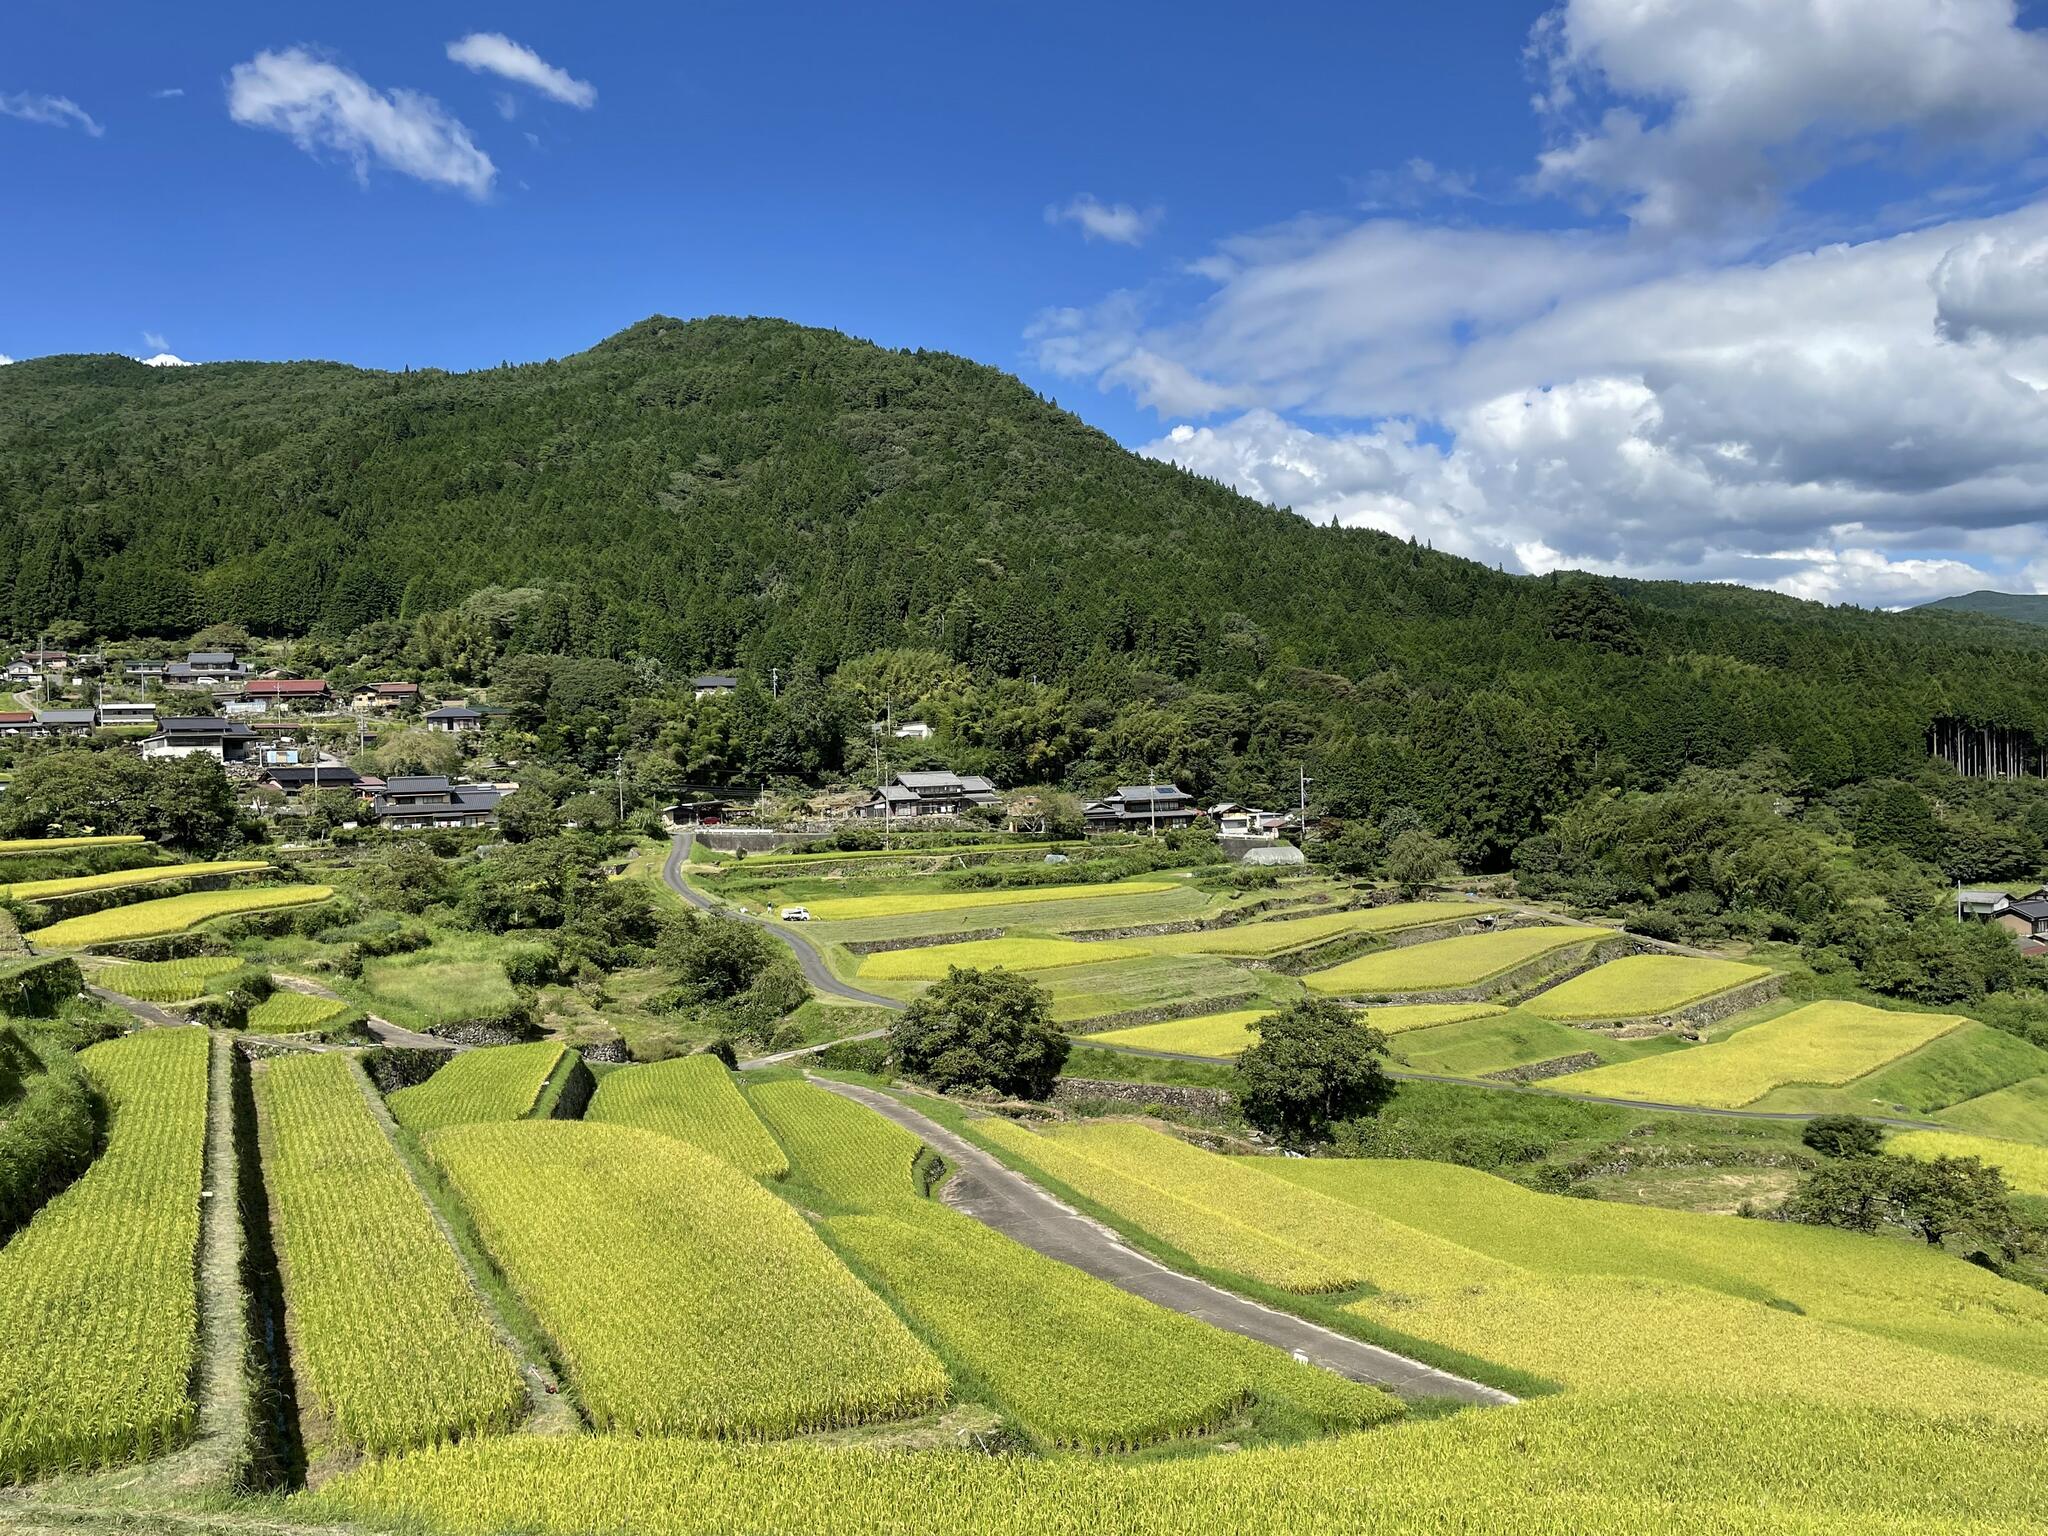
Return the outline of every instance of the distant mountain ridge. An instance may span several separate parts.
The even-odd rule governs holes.
[[[1944,598],[1917,606],[1921,609],[1978,614],[2048,627],[2048,594],[2005,593],[1986,589]]]

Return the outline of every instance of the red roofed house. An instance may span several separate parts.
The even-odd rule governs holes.
[[[353,708],[370,710],[391,710],[411,705],[418,700],[419,690],[417,683],[400,681],[387,681],[358,688],[352,696]]]
[[[0,734],[9,736],[29,734],[33,732],[36,726],[36,718],[33,711],[21,710],[0,711]]]

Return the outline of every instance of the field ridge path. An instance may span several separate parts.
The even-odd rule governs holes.
[[[1381,1387],[1404,1399],[1451,1399],[1474,1405],[1509,1405],[1518,1398],[1260,1304],[1157,1262],[962,1137],[889,1094],[840,1081],[810,1077],[817,1086],[864,1105],[920,1137],[944,1156],[953,1172],[941,1190],[945,1203],[1036,1251],[1175,1312],[1297,1355],[1347,1378]]]

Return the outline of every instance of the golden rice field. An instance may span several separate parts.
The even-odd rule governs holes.
[[[10,839],[0,839],[0,857],[66,852],[106,847],[140,845],[148,840],[137,833],[120,835]]]
[[[92,978],[99,985],[134,999],[163,1003],[193,1000],[205,994],[212,979],[242,969],[244,962],[235,956],[203,956],[165,961],[109,965],[99,970]]]
[[[1178,881],[1133,881],[1125,882],[957,891],[888,893],[856,897],[826,898],[808,904],[815,921],[847,921],[925,913],[1126,896],[1141,896],[1178,889]]]
[[[400,1089],[388,1096],[390,1110],[398,1122],[419,1135],[440,1127],[486,1121],[518,1120],[532,1111],[567,1048],[552,1040],[524,1044],[482,1048],[453,1053],[450,1060],[423,1083]]]
[[[1149,954],[1148,941],[1087,941],[1034,937],[1008,937],[881,952],[863,957],[857,972],[862,978],[878,980],[939,980],[953,967],[972,968],[1004,967],[1015,970],[1035,971],[1140,957]]]
[[[513,1426],[526,1401],[515,1368],[473,1287],[365,1099],[366,1083],[346,1056],[330,1054],[279,1059],[264,1066],[253,1083],[263,1122],[265,1173],[274,1208],[294,1370],[302,1402],[310,1400],[324,1426],[344,1444],[377,1454]]]
[[[1311,990],[1325,995],[1358,996],[1423,992],[1476,985],[1524,963],[1578,945],[1591,944],[1604,936],[1602,930],[1544,925],[1466,935],[1366,954],[1334,967],[1306,974],[1301,979]]]
[[[1608,961],[1529,1000],[1524,1007],[1541,1016],[1565,1022],[1645,1017],[1670,1012],[1771,974],[1768,968],[1709,957],[1658,954],[1627,956]]]
[[[245,1027],[250,1033],[267,1034],[297,1033],[317,1029],[348,1012],[351,1006],[342,1000],[298,993],[281,989],[248,1011]]]
[[[1840,1087],[1971,1021],[1951,1015],[1892,1012],[1850,1002],[1828,1001],[1808,1004],[1782,1016],[1743,1028],[1724,1040],[1551,1079],[1545,1086],[1612,1097],[1708,1107],[1741,1107],[1784,1085],[1803,1084]]]
[[[1226,1059],[1242,1053],[1260,1040],[1258,1024],[1272,1009],[1251,1009],[1136,1026],[1077,1037],[1083,1044],[1098,1044]],[[1391,1035],[1505,1012],[1495,1004],[1462,1003],[1397,1005],[1355,1010],[1360,1021]]]
[[[592,1122],[633,1126],[686,1140],[752,1176],[779,1180],[788,1173],[788,1161],[775,1139],[763,1125],[721,1061],[706,1053],[617,1070],[604,1077],[584,1116]]]
[[[0,1251],[0,1484],[60,1469],[103,1466],[164,1453],[189,1435],[194,1409],[189,1390],[197,1342],[196,1260],[206,1139],[210,1037],[204,1030],[165,1028],[95,1045],[80,1058],[112,1113],[106,1149],[83,1176],[41,1209]]]
[[[31,940],[40,950],[82,948],[101,943],[182,932],[215,919],[324,902],[333,895],[331,888],[324,886],[286,886],[194,892],[122,906],[63,920],[33,931]]]
[[[553,1339],[588,1417],[600,1429],[742,1438],[777,1437],[919,1413],[945,1400],[946,1370],[879,1299],[853,1276],[792,1207],[720,1159],[683,1140],[629,1127],[562,1120],[453,1126],[428,1138],[428,1150],[466,1201],[484,1243]]]
[[[917,1137],[879,1115],[832,1092],[801,1081],[785,1080],[759,1084],[748,1089],[748,1100],[770,1128],[805,1183],[829,1195],[865,1209],[874,1209],[917,1196],[913,1167],[923,1144]]]
[[[1900,1131],[1887,1140],[1887,1150],[1909,1157],[1975,1157],[2002,1171],[2013,1190],[2048,1197],[2048,1147],[1980,1136],[1928,1131]]]
[[[1477,903],[1424,901],[1400,903],[1247,922],[1189,933],[1163,935],[1143,941],[1156,953],[1202,953],[1229,956],[1268,957],[1327,939],[1349,934],[1381,934],[1454,921],[1498,910],[1495,906]]]
[[[1352,1428],[1398,1416],[1399,1405],[1380,1391],[1302,1366],[1276,1350],[1182,1316],[1018,1244],[1002,1234],[932,1203],[899,1206],[893,1214],[840,1217],[827,1224],[832,1235],[948,1353],[962,1360],[1040,1447],[1115,1452],[1210,1429],[1262,1391],[1277,1397],[1291,1388],[1335,1414],[1332,1422]]]
[[[2042,1490],[2038,1430],[1862,1406],[1818,1405],[1731,1390],[1707,1396],[1559,1397],[1287,1448],[1142,1462],[796,1446],[733,1446],[615,1436],[497,1438],[365,1465],[304,1500],[314,1514],[464,1533],[517,1530],[535,1536],[723,1536],[736,1530],[842,1536],[943,1529],[985,1536],[1180,1536],[1221,1531],[1266,1536],[1405,1536],[1428,1531],[1483,1536],[1807,1536],[2007,1536],[2039,1528]]]
[[[17,882],[0,888],[0,892],[16,900],[33,901],[184,879],[245,874],[270,868],[269,863],[259,860],[202,862],[153,866],[81,876]]]

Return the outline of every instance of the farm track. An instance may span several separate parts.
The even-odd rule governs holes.
[[[461,1051],[471,1048],[460,1043],[406,1029],[373,1014],[366,1014],[365,1023],[382,1044],[395,1047],[449,1051]],[[280,987],[299,994],[348,1003],[349,999],[320,983],[298,976],[275,972],[274,978]]]
[[[1612,1097],[1552,1089],[1533,1090],[1519,1083],[1390,1069],[1384,1069],[1388,1077],[1398,1080],[1439,1083],[1508,1092],[1540,1092],[1542,1096],[1644,1111],[1780,1122],[1801,1122],[1836,1111],[1768,1111],[1709,1107]],[[1127,1055],[1216,1066],[1230,1066],[1232,1059],[1108,1044],[1092,1038],[1078,1037],[1092,1048]],[[1936,1122],[1865,1114],[1874,1123],[1906,1129],[1935,1130],[1954,1129]]]
[[[850,1002],[901,1011],[907,1006],[903,1001],[863,990],[839,980],[832,972],[817,947],[807,939],[778,924],[735,911],[690,886],[681,876],[695,833],[686,831],[677,833],[663,868],[663,882],[684,901],[701,910],[720,911],[762,928],[787,946],[794,954],[807,981],[816,990]],[[778,1061],[822,1046],[779,1055]],[[752,1065],[767,1065],[767,1057]]]
[[[1045,1256],[1070,1265],[1130,1293],[1197,1320],[1263,1342],[1354,1380],[1379,1386],[1407,1400],[1448,1399],[1473,1405],[1504,1405],[1518,1401],[1513,1396],[1265,1306],[1165,1266],[1130,1247],[1103,1226],[1072,1209],[977,1146],[887,1093],[837,1081],[812,1077],[815,1085],[867,1106],[916,1135],[943,1155],[952,1171],[941,1191],[946,1203]]]

